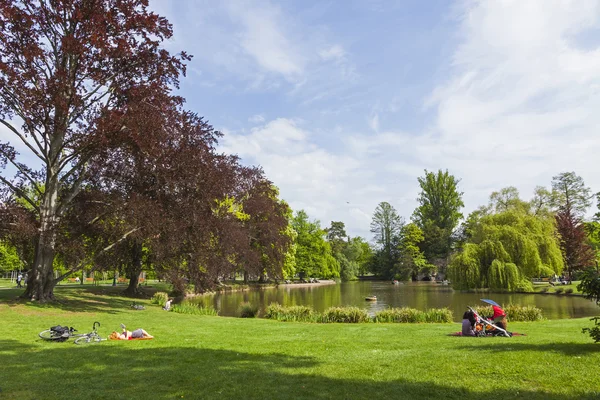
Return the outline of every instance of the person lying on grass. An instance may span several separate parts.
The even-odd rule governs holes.
[[[140,328],[133,331],[128,331],[124,327],[122,333],[115,331],[109,336],[109,339],[114,340],[124,340],[145,339],[153,339],[153,336],[143,329]]]

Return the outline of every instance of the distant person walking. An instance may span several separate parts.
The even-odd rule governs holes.
[[[20,271],[17,277],[17,288],[21,288],[23,287],[22,284],[23,276],[21,272]]]

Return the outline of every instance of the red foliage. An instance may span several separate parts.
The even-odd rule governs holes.
[[[560,243],[569,278],[570,280],[573,271],[584,269],[595,264],[595,255],[593,250],[587,243],[587,238],[584,224],[579,218],[575,217],[569,209],[562,209],[557,212],[556,217],[557,229],[560,236]]]

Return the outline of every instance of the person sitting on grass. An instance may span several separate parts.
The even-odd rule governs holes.
[[[145,339],[153,339],[153,336],[143,329],[140,328],[133,331],[134,332],[126,330],[124,327],[122,333],[115,331],[109,336],[109,339],[114,340],[124,340]]]
[[[476,336],[475,324],[476,322],[475,316],[473,312],[469,310],[470,311],[466,311],[463,315],[462,328],[462,336]]]

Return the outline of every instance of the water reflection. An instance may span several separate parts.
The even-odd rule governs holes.
[[[489,297],[502,304],[532,305],[542,309],[545,317],[549,319],[574,318],[600,315],[600,309],[592,302],[579,297],[536,294],[484,294],[455,292],[450,287],[428,282],[393,285],[388,282],[366,281],[368,282],[353,282],[322,286],[303,286],[271,288],[251,291],[218,294],[201,297],[197,301],[213,305],[222,316],[237,316],[239,305],[243,302],[248,302],[259,307],[263,311],[270,303],[275,302],[288,306],[295,305],[307,305],[319,312],[333,306],[356,306],[367,310],[371,314],[389,307],[410,307],[422,310],[447,307],[453,311],[455,320],[459,321],[468,305],[483,305],[479,298]],[[377,295],[377,302],[364,301],[366,296]]]

